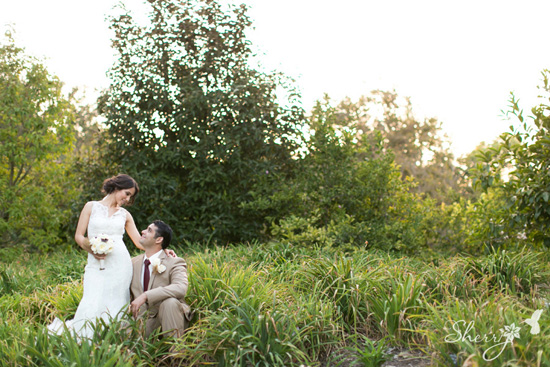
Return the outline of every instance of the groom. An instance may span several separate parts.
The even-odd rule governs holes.
[[[149,336],[156,328],[161,327],[163,333],[169,333],[180,337],[187,326],[192,315],[190,308],[185,302],[184,298],[188,289],[187,267],[186,262],[181,258],[167,256],[164,251],[170,243],[172,236],[172,229],[165,223],[157,219],[143,231],[139,241],[146,253],[132,258],[133,270],[133,276],[130,288],[131,298],[130,310],[135,318],[146,314],[145,336]]]

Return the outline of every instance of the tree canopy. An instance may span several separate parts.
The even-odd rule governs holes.
[[[71,195],[64,181],[67,167],[64,163],[64,155],[72,149],[74,134],[73,117],[74,107],[69,99],[62,94],[62,84],[59,79],[49,74],[45,67],[37,60],[25,54],[24,50],[16,46],[12,37],[8,32],[5,44],[0,47],[0,232],[5,243],[12,243],[26,239],[47,248],[49,243],[58,241],[59,230],[64,223],[63,205]]]
[[[250,215],[241,205],[250,200],[250,190],[260,175],[284,173],[293,162],[292,158],[299,138],[303,112],[294,98],[279,104],[275,89],[286,86],[286,80],[281,75],[264,73],[253,69],[249,62],[251,51],[244,31],[251,25],[245,6],[224,8],[216,1],[205,0],[169,1],[148,0],[151,10],[148,24],[139,24],[127,10],[111,19],[114,33],[113,45],[120,57],[110,72],[111,85],[101,98],[99,107],[113,140],[104,157],[118,164],[120,170],[135,176],[143,190],[134,212],[140,225],[158,216],[174,226],[178,235],[191,240],[239,241],[253,238],[264,219]]]
[[[337,125],[350,127],[356,130],[358,136],[380,133],[383,139],[384,149],[392,151],[404,179],[408,177],[414,177],[416,184],[414,191],[427,194],[440,202],[451,202],[456,199],[458,191],[462,190],[459,182],[460,174],[455,164],[453,155],[450,150],[450,145],[441,130],[441,122],[434,118],[417,119],[413,111],[413,107],[409,98],[400,97],[395,91],[388,91],[374,90],[370,94],[361,96],[355,103],[349,97],[340,102],[337,107]]]

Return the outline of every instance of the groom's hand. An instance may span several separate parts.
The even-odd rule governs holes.
[[[143,304],[147,301],[147,297],[146,293],[143,293],[133,301],[130,305],[130,310],[133,315],[134,318],[137,318],[140,309]]]

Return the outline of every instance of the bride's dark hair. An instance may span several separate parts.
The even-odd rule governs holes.
[[[139,192],[139,187],[136,181],[130,176],[126,174],[120,174],[107,179],[103,183],[102,192],[106,194],[110,194],[116,190],[120,190],[134,188],[136,192],[131,197],[127,205],[132,205],[135,199]]]

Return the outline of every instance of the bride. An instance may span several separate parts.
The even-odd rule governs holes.
[[[100,201],[91,201],[86,203],[80,215],[75,235],[75,240],[80,247],[88,252],[88,261],[85,268],[83,284],[83,295],[73,320],[69,320],[65,322],[66,327],[80,337],[89,338],[93,337],[93,329],[90,324],[98,318],[106,320],[110,317],[118,317],[121,310],[126,307],[130,300],[130,293],[129,288],[132,278],[132,265],[130,255],[122,239],[125,230],[132,241],[139,249],[144,250],[139,243],[140,234],[131,215],[123,206],[132,204],[140,190],[137,183],[130,175],[121,174],[104,180],[102,191],[107,195]],[[89,239],[100,235],[109,237],[114,243],[113,251],[106,255],[93,254]],[[52,332],[58,334],[62,333],[64,329],[64,323],[57,318],[47,328]],[[175,252],[170,250],[168,254],[175,257]],[[100,260],[105,261],[100,270]]]

